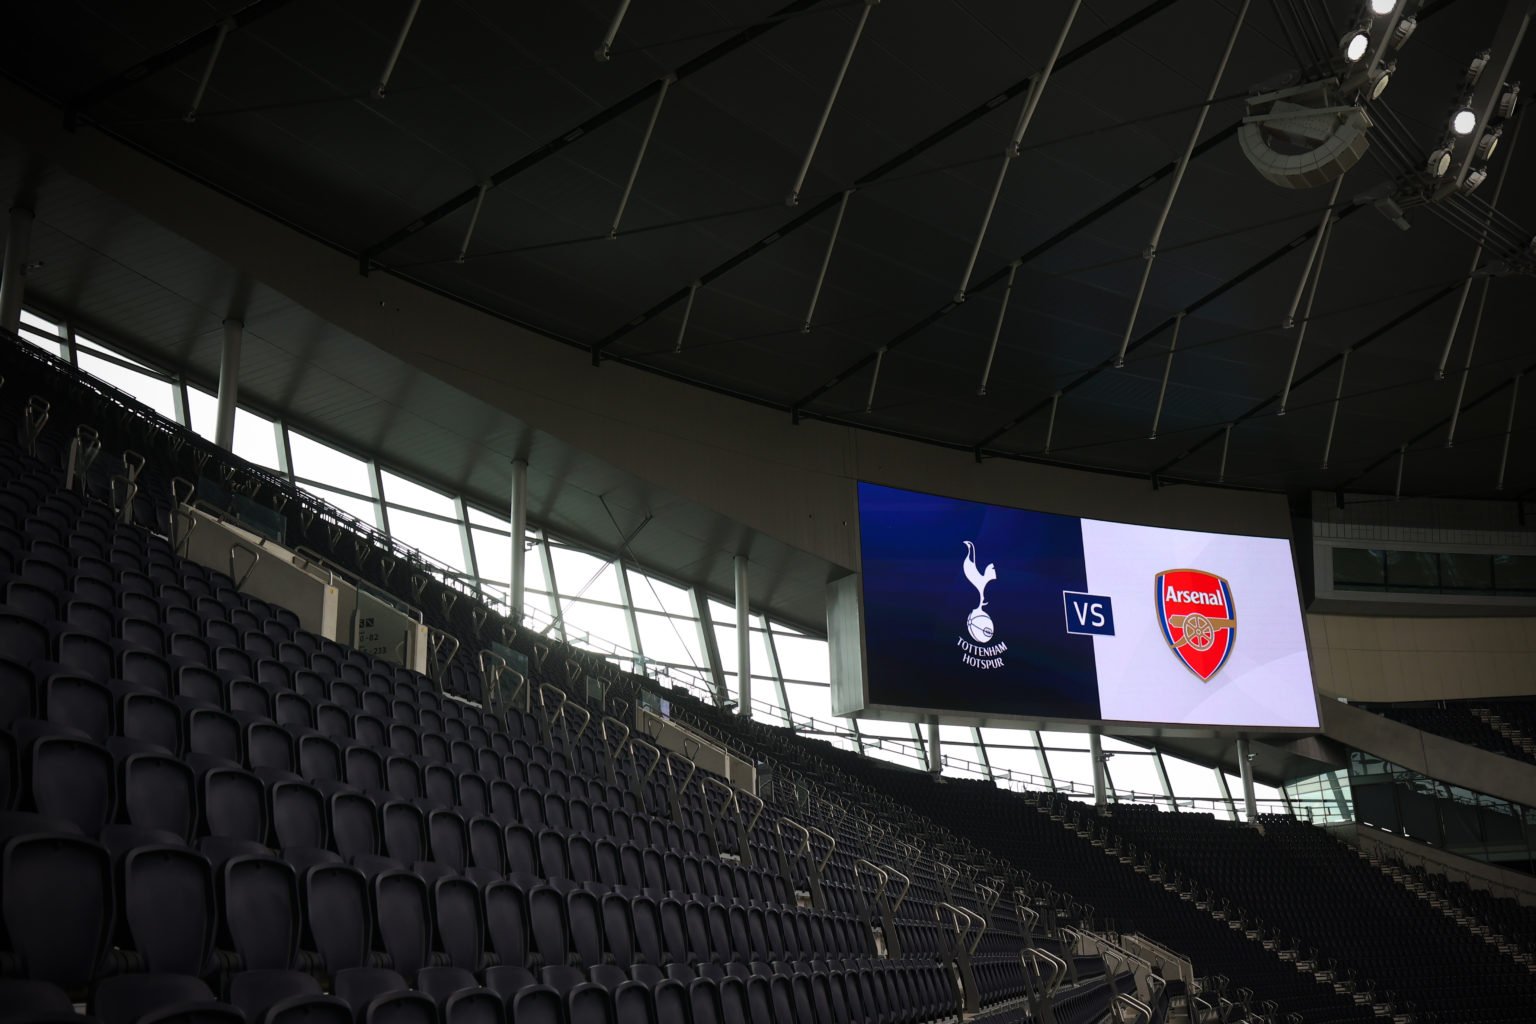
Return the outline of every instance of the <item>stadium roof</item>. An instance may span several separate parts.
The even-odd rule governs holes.
[[[1402,446],[1404,494],[1493,495],[1514,376],[1531,365],[1530,326],[1536,303],[1522,246],[1533,237],[1532,146],[1511,122],[1479,191],[1407,209],[1405,232],[1372,202],[1441,142],[1469,63],[1529,1],[1429,0],[1383,97],[1371,103],[1372,149],[1343,179],[1286,416],[1276,415],[1299,330],[1280,326],[1300,288],[1331,188],[1283,189],[1259,176],[1234,137],[1247,93],[1289,71],[1332,60],[1359,4],[1316,0],[1101,0],[1020,4],[994,0],[739,2],[577,0],[533,7],[480,2],[171,2],[101,6],[61,0],[11,11],[4,70],[85,131],[100,130],[348,254],[374,275],[397,275],[593,355],[810,418],[853,425],[1002,458],[1042,460],[1146,476],[1279,490],[1394,491]],[[211,374],[218,352],[209,324],[237,293],[272,317],[271,350],[249,365],[248,390],[273,410],[475,493],[498,494],[496,457],[520,426],[505,410],[464,400],[280,295],[170,238],[134,211],[64,177],[49,201],[57,250],[34,275],[35,296],[113,327],[145,349]],[[567,527],[587,540],[629,530],[657,496],[636,494],[614,525],[594,497],[635,482],[583,478],[579,451],[551,450],[589,500]],[[1117,369],[1149,241],[1240,10],[1247,12],[1180,188]],[[964,303],[954,300],[1029,89],[1073,9],[1076,15],[981,240]],[[1523,494],[1536,474],[1517,420],[1507,490]],[[1486,271],[1469,290],[1442,382],[1436,378],[1471,266]],[[813,154],[817,126],[858,26],[863,28]],[[653,114],[655,121],[615,238],[608,237]],[[394,396],[408,419],[357,399],[353,389]],[[1335,428],[1330,426],[1342,352],[1351,350]],[[626,5],[608,61],[592,53]],[[7,162],[14,185],[30,173],[18,147]],[[807,563],[797,587],[819,589],[824,569]],[[802,165],[808,167],[796,206],[785,205]],[[1455,449],[1444,440],[1460,392]],[[402,37],[383,99],[374,94]],[[1528,45],[1508,77],[1534,68]],[[722,528],[701,514],[698,537]]]

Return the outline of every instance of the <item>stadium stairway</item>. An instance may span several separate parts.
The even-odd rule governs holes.
[[[1419,865],[1408,866],[1401,858],[1382,856],[1380,852],[1358,849],[1357,854],[1403,888],[1518,964],[1536,973],[1536,907],[1524,905],[1509,897],[1497,897],[1486,890],[1471,887],[1464,882],[1451,880],[1443,873],[1432,872]]]

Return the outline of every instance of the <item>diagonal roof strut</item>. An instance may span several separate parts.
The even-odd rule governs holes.
[[[1031,88],[1035,77],[1032,73],[953,120],[857,179],[850,188],[856,189],[869,186]],[[840,189],[825,197],[788,222],[711,269],[697,276],[697,280],[707,285],[758,254],[786,235],[792,233],[841,202],[845,189]],[[1149,4],[1099,33],[1060,57],[1056,64],[1056,72],[1085,57],[1179,1],[1175,0],[1153,0]],[[593,344],[591,348],[594,366],[602,360],[604,351],[615,342],[688,296],[691,285],[676,290]]]
[[[588,133],[616,119],[653,96],[663,88],[663,78],[657,78],[487,177],[489,188],[495,188],[559,152]],[[737,32],[709,49],[678,66],[670,75],[670,84],[674,84],[720,60],[781,24],[790,16],[816,6],[822,0],[793,0],[761,21]],[[359,255],[360,271],[366,276],[378,256],[473,201],[481,194],[481,183],[475,183],[364,250]]]

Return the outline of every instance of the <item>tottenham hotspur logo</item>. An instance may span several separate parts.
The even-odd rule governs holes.
[[[1007,649],[1004,643],[994,642],[995,628],[991,617],[986,610],[987,604],[985,593],[987,586],[998,578],[994,563],[988,563],[984,571],[977,568],[975,546],[971,540],[964,542],[967,553],[963,561],[963,570],[965,577],[978,593],[978,604],[967,616],[966,629],[973,643],[962,637],[956,641],[962,650],[962,661],[969,666],[984,669],[1000,668],[1004,665],[1001,656]]]

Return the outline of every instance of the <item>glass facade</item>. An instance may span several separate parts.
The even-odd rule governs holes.
[[[531,523],[525,535],[525,620],[537,630],[613,657],[622,665],[711,696],[718,679],[732,700],[739,699],[735,609],[728,595],[709,594],[668,577],[664,567],[639,566],[569,542]],[[428,556],[495,607],[507,606],[512,543],[505,508],[491,508],[413,478],[388,462],[388,454],[350,451],[243,406],[236,413],[234,453],[290,478],[294,483]],[[754,612],[749,620],[753,715],[826,739],[840,747],[915,768],[927,764],[927,730],[913,724],[834,718],[831,713],[829,656],[825,639]],[[944,725],[939,738],[944,774],[968,778],[989,778],[1011,789],[1054,790],[1091,800],[1094,768],[1087,734]],[[26,310],[21,333],[27,341],[116,387],[207,438],[215,433],[216,398],[170,369],[156,368],[98,338],[80,337],[64,322]],[[1220,772],[1147,746],[1104,737],[1110,798],[1236,816],[1239,808]],[[1288,808],[1286,793],[1264,790],[1261,809],[1281,813]]]
[[[1348,782],[1353,801],[1354,817],[1360,824],[1380,829],[1457,854],[1511,870],[1536,874],[1536,809],[1447,784],[1363,752],[1352,751]]]
[[[1528,596],[1536,595],[1536,555],[1512,554],[1458,553],[1336,547],[1332,549],[1333,586],[1336,590],[1424,594]]]

